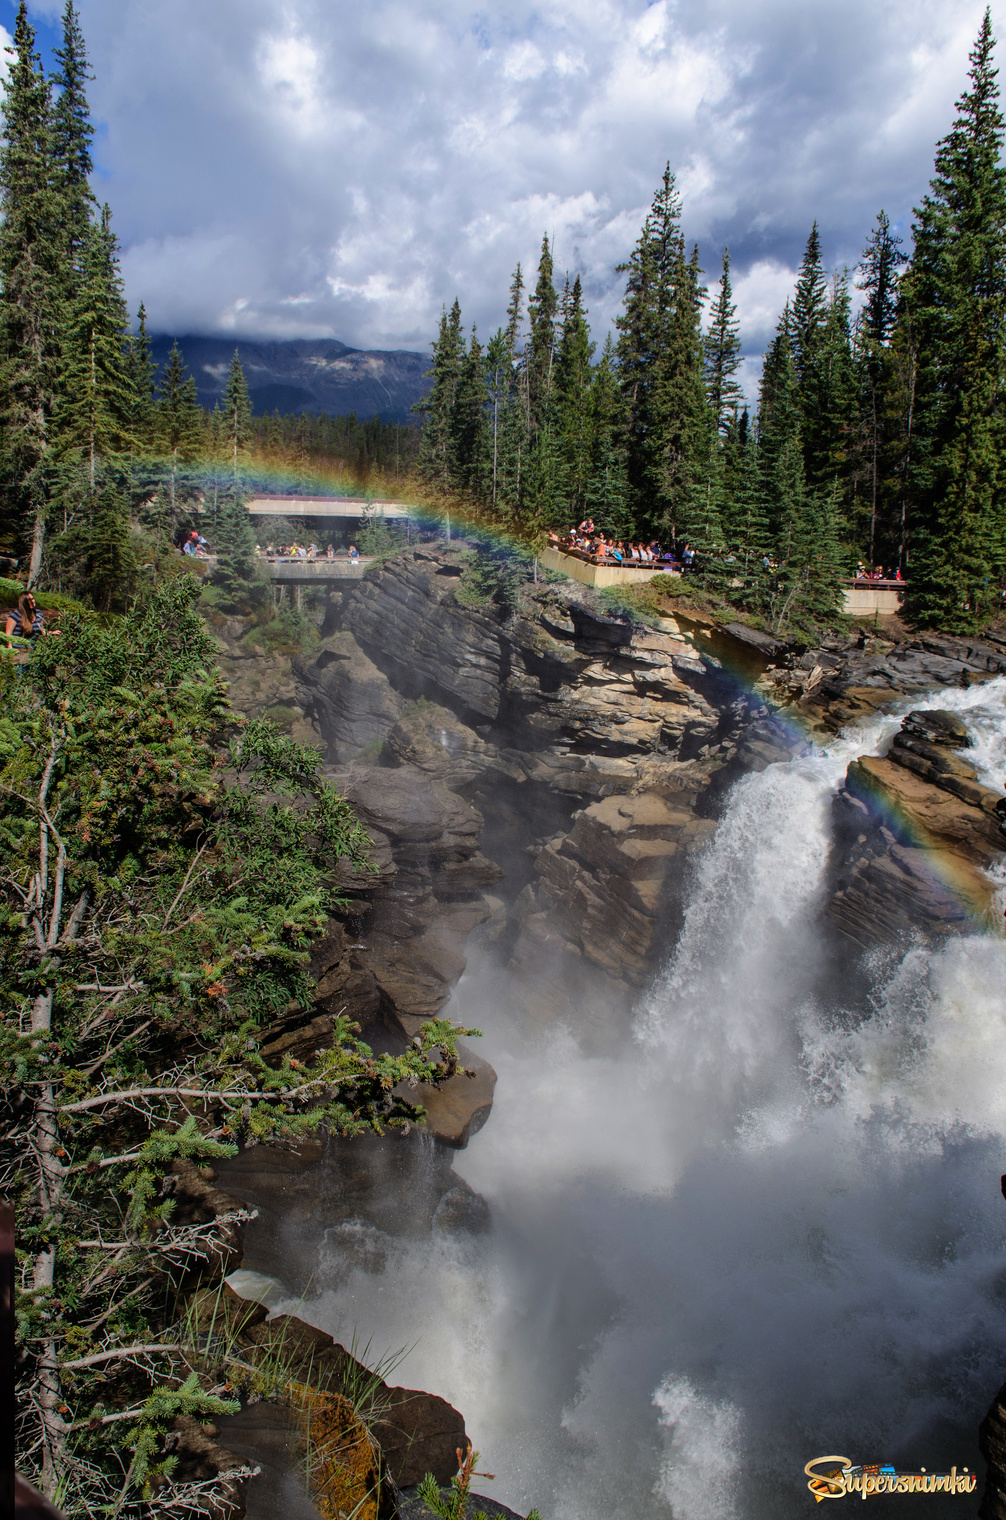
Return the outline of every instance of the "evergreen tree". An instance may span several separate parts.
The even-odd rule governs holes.
[[[438,338],[433,342],[433,362],[426,376],[433,381],[430,391],[412,409],[425,415],[418,464],[420,476],[430,483],[446,486],[451,483],[454,473],[451,420],[464,347],[462,334],[460,306],[456,298],[450,313],[442,311]]]
[[[623,314],[617,319],[619,372],[627,416],[627,466],[637,519],[665,530],[686,517],[707,463],[710,417],[705,395],[700,319],[702,294],[696,252],[687,260],[680,225],[680,204],[668,164],[635,249],[625,269],[628,275]]]
[[[136,395],[128,361],[128,320],[116,254],[116,241],[110,227],[110,212],[105,205],[99,224],[88,223],[77,249],[75,289],[63,335],[62,354],[55,419],[57,443],[61,458],[80,456],[85,460],[89,493],[95,492],[99,461],[111,453],[129,446],[131,422],[136,409]]]
[[[20,0],[14,34],[13,62],[8,73],[2,110],[4,135],[0,149],[0,193],[3,215],[0,225],[0,417],[3,445],[3,492],[8,517],[31,542],[29,581],[34,582],[41,564],[49,492],[47,474],[51,444],[51,422],[59,363],[59,306],[64,274],[61,262],[60,203],[53,148],[53,125],[50,93],[35,46],[35,34],[28,21],[24,0]]]
[[[218,495],[212,528],[213,538],[211,546],[217,557],[217,564],[213,573],[213,584],[221,594],[221,603],[226,609],[248,611],[262,599],[262,592],[269,593],[269,587],[256,585],[257,560],[255,554],[255,537],[245,499],[230,477]]]
[[[156,412],[155,378],[156,368],[146,324],[145,305],[141,302],[137,316],[137,329],[126,346],[126,362],[133,407],[129,430],[137,448],[150,450],[155,446]]]
[[[837,479],[845,484],[851,469],[852,440],[857,390],[851,331],[851,306],[846,271],[839,271],[833,277],[832,290],[819,353],[816,431],[808,428],[810,439],[804,451],[809,453],[808,476],[813,480],[830,483]]]
[[[819,232],[815,221],[808,240],[796,287],[790,328],[794,362],[798,384],[805,472],[808,482],[817,487],[832,479],[839,464],[837,433],[851,421],[854,393],[848,295],[844,279],[837,281],[829,303],[827,279],[822,265]]]
[[[802,448],[800,442],[801,416],[800,393],[793,345],[791,308],[787,302],[764,360],[760,390],[758,421],[758,452],[771,534],[777,540],[788,512],[789,487],[785,483],[792,474],[792,447],[800,450],[802,475]],[[784,450],[789,450],[786,463],[779,469],[779,462]]]
[[[73,0],[65,0],[62,47],[54,50],[54,57],[59,66],[52,78],[52,84],[57,92],[53,112],[53,154],[57,189],[61,202],[61,212],[68,267],[72,262],[90,227],[95,201],[89,185],[89,176],[93,167],[91,148],[94,133],[86,95],[86,83],[94,77],[89,69],[84,40]]]
[[[461,360],[451,411],[451,454],[454,484],[476,496],[482,496],[490,471],[488,425],[486,410],[488,398],[485,378],[482,349],[473,325],[468,351]]]
[[[583,305],[581,280],[578,273],[571,289],[567,279],[561,310],[561,322],[555,365],[555,387],[562,480],[561,495],[568,515],[577,523],[584,516],[587,484],[591,465],[591,434],[589,404],[592,381],[591,362],[595,346],[591,340]]]
[[[502,416],[513,387],[513,370],[512,353],[503,330],[499,328],[488,343],[484,358],[484,380],[489,417],[489,436],[487,442],[488,461],[486,490],[490,504],[495,509],[498,503],[500,471],[500,441]]]
[[[609,332],[599,365],[594,370],[589,401],[590,441],[590,470],[585,489],[585,511],[593,520],[598,529],[621,539],[629,535],[633,526],[629,507],[624,442],[625,417],[622,398],[615,370],[615,348]]]
[[[736,557],[738,577],[744,582],[739,599],[750,610],[761,610],[765,606],[768,572],[765,561],[771,557],[772,541],[756,435],[748,426],[746,412],[728,434],[724,445],[725,483],[724,533],[729,547]]]
[[[511,283],[507,313],[507,323],[504,335],[506,346],[511,362],[515,362],[519,350],[522,315],[523,292],[524,286],[521,265],[518,261]]]
[[[532,435],[540,428],[548,426],[552,420],[550,408],[553,395],[553,374],[556,340],[556,318],[558,299],[553,280],[553,261],[547,235],[543,237],[535,291],[529,299],[529,334],[526,358],[526,385],[529,431]]]
[[[97,495],[88,537],[88,591],[98,606],[105,611],[122,611],[128,606],[136,575],[137,563],[129,526],[128,503],[111,479],[106,479]]]
[[[904,284],[906,302],[911,310],[918,357],[910,568],[905,610],[921,624],[965,631],[975,627],[997,607],[1006,556],[1002,463],[1004,446],[1003,387],[1006,316],[1006,173],[1000,163],[1004,132],[993,60],[994,39],[987,10],[970,61],[970,86],[958,101],[956,122],[937,148],[931,190],[916,213],[914,254]]]
[[[193,460],[199,452],[204,430],[202,413],[198,405],[195,380],[186,372],[181,352],[176,341],[172,348],[168,362],[158,388],[157,423],[160,443],[170,457],[169,493],[173,521],[177,510],[178,473],[180,464]]]
[[[890,446],[890,435],[883,424],[891,419],[890,397],[893,381],[891,342],[897,321],[900,272],[905,262],[901,249],[901,239],[891,233],[888,215],[881,209],[860,261],[857,287],[866,293],[866,301],[857,327],[855,357],[858,380],[861,448],[869,515],[867,536],[869,564],[875,564],[878,545],[878,525],[886,504],[882,487],[884,469]],[[885,559],[896,559],[900,566],[902,555],[894,553],[894,536],[888,523]]]
[[[504,370],[506,385],[494,407],[494,424],[496,428],[496,442],[495,501],[511,516],[515,516],[519,505],[528,452],[528,410],[526,402],[526,370],[521,338],[524,283],[521,266],[518,262],[510,287],[506,326],[503,333],[506,365]]]
[[[819,231],[815,220],[808,239],[798,278],[793,304],[791,330],[795,364],[802,395],[807,395],[813,388],[816,377],[817,362],[827,316],[827,281],[822,262]]]
[[[791,443],[784,452],[791,455],[790,508],[785,525],[785,555],[780,564],[779,589],[781,598],[777,615],[777,627],[781,628],[786,622],[832,620],[841,609],[842,601],[841,577],[845,569],[840,530],[839,489],[837,482],[823,492],[811,493],[805,491],[798,452]]]
[[[902,240],[891,232],[889,220],[885,212],[880,210],[858,267],[862,278],[857,281],[857,288],[865,292],[867,297],[863,312],[863,330],[872,348],[878,349],[889,345],[897,314],[900,271],[906,261],[901,251]]]
[[[252,408],[247,385],[237,349],[235,350],[220,408],[220,428],[230,467],[234,490],[237,489],[241,463],[246,457],[252,434]]]
[[[730,263],[729,248],[724,248],[722,272],[709,330],[704,340],[705,374],[709,406],[718,432],[725,435],[736,418],[743,393],[735,377],[741,364],[741,347],[730,279]]]

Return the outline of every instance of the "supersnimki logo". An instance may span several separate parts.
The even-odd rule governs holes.
[[[807,1463],[804,1470],[809,1479],[808,1486],[817,1501],[854,1496],[864,1499],[887,1494],[969,1494],[974,1492],[978,1478],[964,1467],[959,1472],[955,1465],[948,1473],[928,1473],[924,1467],[915,1472],[899,1472],[890,1464],[854,1465],[849,1458],[833,1455],[816,1458]]]

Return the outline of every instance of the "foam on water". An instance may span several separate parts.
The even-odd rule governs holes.
[[[395,1377],[437,1391],[461,1407],[485,1463],[501,1475],[494,1497],[565,1520],[771,1520],[808,1513],[803,1463],[823,1453],[844,1452],[857,1461],[976,1465],[976,1423],[1006,1373],[1006,1211],[997,1193],[1006,1162],[1006,941],[983,934],[873,959],[868,1006],[815,1002],[822,948],[817,923],[829,842],[829,803],[851,757],[881,748],[898,721],[884,718],[819,751],[738,782],[713,842],[697,866],[683,931],[670,963],[640,1007],[633,1044],[606,1057],[585,1056],[563,1031],[532,1045],[501,1010],[501,985],[489,968],[469,971],[450,1012],[488,1030],[485,1053],[500,1073],[493,1119],[458,1159],[457,1170],[491,1201],[495,1226],[489,1236],[384,1242],[381,1270],[334,1271],[301,1313],[339,1336],[373,1336],[376,1349],[418,1342]],[[966,711],[978,740],[970,755],[991,785],[1006,775],[1006,679],[905,704]]]

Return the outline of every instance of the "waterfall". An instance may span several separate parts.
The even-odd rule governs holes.
[[[448,1012],[487,1030],[485,1053],[500,1073],[494,1114],[455,1166],[491,1203],[495,1225],[489,1235],[383,1240],[379,1266],[321,1273],[301,1314],[341,1338],[373,1336],[376,1349],[416,1343],[395,1379],[441,1393],[462,1409],[484,1464],[502,1477],[485,1491],[523,1511],[532,1503],[559,1520],[783,1520],[810,1512],[803,1463],[835,1451],[859,1461],[977,1468],[976,1424],[1006,1373],[1006,1211],[998,1181],[1006,1166],[1006,940],[982,934],[870,956],[866,1003],[858,976],[821,994],[819,911],[829,844],[830,801],[851,757],[881,750],[900,720],[883,717],[816,751],[737,782],[713,841],[697,863],[682,932],[667,965],[638,1010],[633,1042],[604,1056],[586,1056],[564,1031],[532,1040],[506,1012],[505,978],[475,957]],[[977,741],[969,755],[989,785],[1006,780],[1006,678],[969,691],[940,692],[905,704],[966,712]],[[941,1517],[961,1500],[930,1498],[925,1513]]]

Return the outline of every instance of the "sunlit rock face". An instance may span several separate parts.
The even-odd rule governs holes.
[[[460,952],[459,930],[475,922],[468,888],[496,888],[483,857],[494,861],[502,878],[490,910],[492,938],[511,963],[524,1006],[537,1020],[573,1022],[584,1037],[603,1039],[612,1020],[623,1024],[632,1001],[660,961],[679,910],[684,860],[710,833],[707,798],[712,781],[740,765],[758,767],[792,753],[793,743],[757,701],[748,701],[697,625],[666,617],[654,628],[608,612],[574,583],[523,587],[516,611],[465,603],[464,554],[423,549],[391,559],[342,596],[334,626],[314,657],[296,663],[299,701],[314,722],[373,836],[382,863],[390,850],[396,883],[381,879],[368,928],[366,960],[398,1018],[429,1016]],[[475,805],[484,837],[462,860],[452,845],[442,798],[451,792]],[[418,813],[429,806],[447,831],[440,845],[416,832]],[[448,906],[452,879],[467,884]]]
[[[974,746],[968,724],[959,714],[937,710],[909,712],[884,756],[865,755],[852,762],[834,803],[837,886],[828,908],[831,919],[845,935],[863,947],[894,940],[915,930],[936,934],[965,929],[989,915],[995,890],[988,871],[1002,860],[1005,841],[996,809],[1002,794],[979,781],[977,766],[967,757]]]

